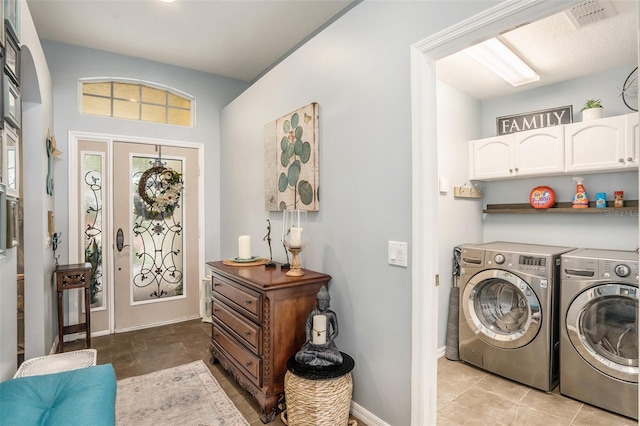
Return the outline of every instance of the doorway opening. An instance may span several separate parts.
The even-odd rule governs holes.
[[[437,327],[431,326],[438,323],[438,288],[435,284],[440,258],[449,259],[451,247],[446,248],[446,253],[441,250],[438,232],[438,211],[430,206],[439,205],[437,188],[438,174],[437,128],[436,73],[435,61],[471,45],[522,24],[534,21],[566,9],[572,3],[551,1],[525,2],[512,0],[500,3],[484,12],[415,44],[411,48],[412,120],[412,179],[413,183],[412,210],[412,223],[414,247],[412,254],[412,373],[411,424],[435,424],[437,413],[437,366],[438,338]]]

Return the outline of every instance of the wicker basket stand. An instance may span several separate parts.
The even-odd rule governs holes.
[[[346,369],[339,370],[333,374],[329,371],[314,371],[308,368],[294,368],[291,359],[288,364],[289,368],[285,374],[284,383],[285,391],[286,409],[281,415],[282,422],[290,426],[318,426],[322,425],[343,426],[355,426],[358,422],[349,419],[353,385],[351,370],[353,364]],[[347,355],[349,362],[353,362],[351,358]]]

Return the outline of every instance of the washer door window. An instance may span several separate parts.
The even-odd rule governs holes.
[[[566,322],[567,332],[573,346],[588,363],[603,373],[620,380],[634,383],[638,383],[638,348],[637,319],[638,303],[637,290],[635,286],[619,284],[604,284],[589,289],[579,294],[571,304],[567,312]]]
[[[540,329],[541,315],[539,300],[529,285],[518,276],[503,270],[485,270],[473,276],[464,288],[462,306],[467,323],[478,337],[487,343],[500,348],[516,348],[524,346],[533,340]]]

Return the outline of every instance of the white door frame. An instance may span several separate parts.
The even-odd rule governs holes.
[[[437,190],[437,121],[435,61],[522,24],[535,21],[566,9],[580,1],[574,0],[508,0],[410,46],[412,111],[412,323],[411,425],[436,424],[437,412],[438,290],[435,284],[438,261],[438,240],[437,211],[432,207],[438,205]]]
[[[197,149],[199,173],[198,182],[198,198],[204,201],[204,145],[200,143],[139,137],[88,132],[68,131],[68,159],[69,163],[68,172],[68,179],[69,189],[68,200],[77,200],[80,186],[74,174],[78,168],[78,141],[84,140],[107,143],[107,162],[106,167],[113,176],[112,159],[114,142],[125,142],[165,146],[167,145]],[[79,221],[77,208],[69,207],[68,218],[69,263],[84,263],[84,248],[81,247],[79,229],[76,225]],[[204,225],[204,202],[199,202],[197,235],[199,251],[198,270],[199,277],[198,282],[205,276],[204,243],[203,235]],[[107,301],[110,307],[109,316],[109,331],[96,331],[93,335],[111,334],[115,333],[115,319],[113,305],[115,295],[114,291],[113,274],[109,274]],[[103,243],[105,248],[113,247],[113,233],[106,232],[104,236]],[[105,217],[108,229],[112,229],[113,219],[113,211],[108,211]],[[110,205],[114,202],[111,184],[105,197]],[[112,270],[114,266],[113,261],[113,256],[109,256],[108,261],[103,267]],[[70,321],[78,321],[71,315],[71,311],[77,315],[78,309],[70,308]]]

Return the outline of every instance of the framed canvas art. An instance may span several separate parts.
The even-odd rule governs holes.
[[[318,113],[319,107],[317,103],[311,103],[288,114],[265,126],[265,210],[270,211],[278,211],[292,209],[311,211],[319,211],[318,135]]]

